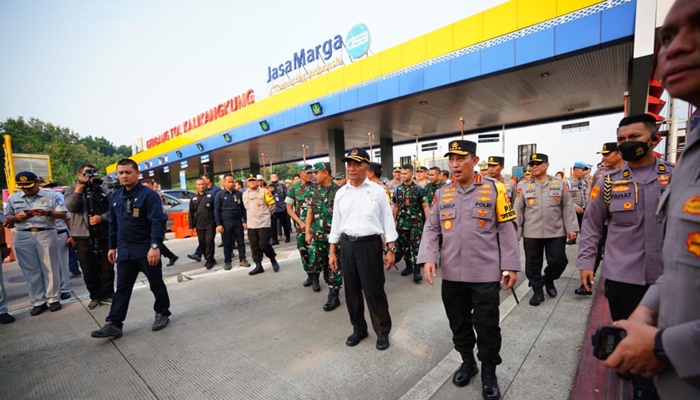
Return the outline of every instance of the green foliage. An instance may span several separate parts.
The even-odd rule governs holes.
[[[13,153],[49,154],[51,161],[53,180],[63,186],[72,185],[75,180],[77,167],[84,163],[93,163],[103,175],[105,171],[105,167],[131,155],[131,149],[127,146],[116,147],[110,142],[104,138],[82,137],[76,133],[64,128],[32,118],[26,121],[21,117],[17,119],[8,118],[5,122],[0,122],[0,134],[11,136]],[[7,188],[7,184],[4,173],[0,178],[0,187]],[[4,151],[0,156],[0,161],[4,164]]]

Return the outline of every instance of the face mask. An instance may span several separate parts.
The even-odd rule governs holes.
[[[649,148],[646,142],[632,141],[628,141],[618,145],[618,148],[624,161],[638,161],[642,159],[648,152]]]

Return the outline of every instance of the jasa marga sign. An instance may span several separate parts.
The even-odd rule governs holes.
[[[277,67],[268,66],[268,75],[267,84],[275,80],[291,73],[306,65],[318,60],[329,61],[333,56],[333,52],[342,49],[343,45],[343,38],[339,35],[335,35],[332,39],[328,39],[322,43],[310,48],[303,48],[293,54],[292,58],[280,63]]]

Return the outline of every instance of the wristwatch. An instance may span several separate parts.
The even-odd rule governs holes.
[[[54,213],[53,211],[49,210],[47,213],[48,218],[49,217],[52,217]]]
[[[153,243],[150,245],[151,249],[158,249],[159,247],[160,246],[156,243]]]
[[[656,334],[654,341],[654,354],[658,360],[669,365],[670,361],[663,347],[662,336],[664,329],[659,329]]]
[[[395,244],[390,247],[387,244],[387,251],[392,251],[390,252],[396,253],[398,250],[397,246]]]

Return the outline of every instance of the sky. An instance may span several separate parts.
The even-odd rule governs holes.
[[[104,137],[116,145],[131,145],[138,137],[150,138],[250,88],[254,89],[258,100],[268,96],[267,68],[288,59],[301,48],[316,45],[339,34],[344,37],[353,25],[364,22],[372,34],[371,52],[376,53],[504,2],[500,0],[439,0],[430,2],[414,0],[356,0],[351,3],[323,1],[318,2],[214,0],[91,1],[66,0],[0,1],[0,122],[10,118],[34,118],[68,128],[82,136]]]

